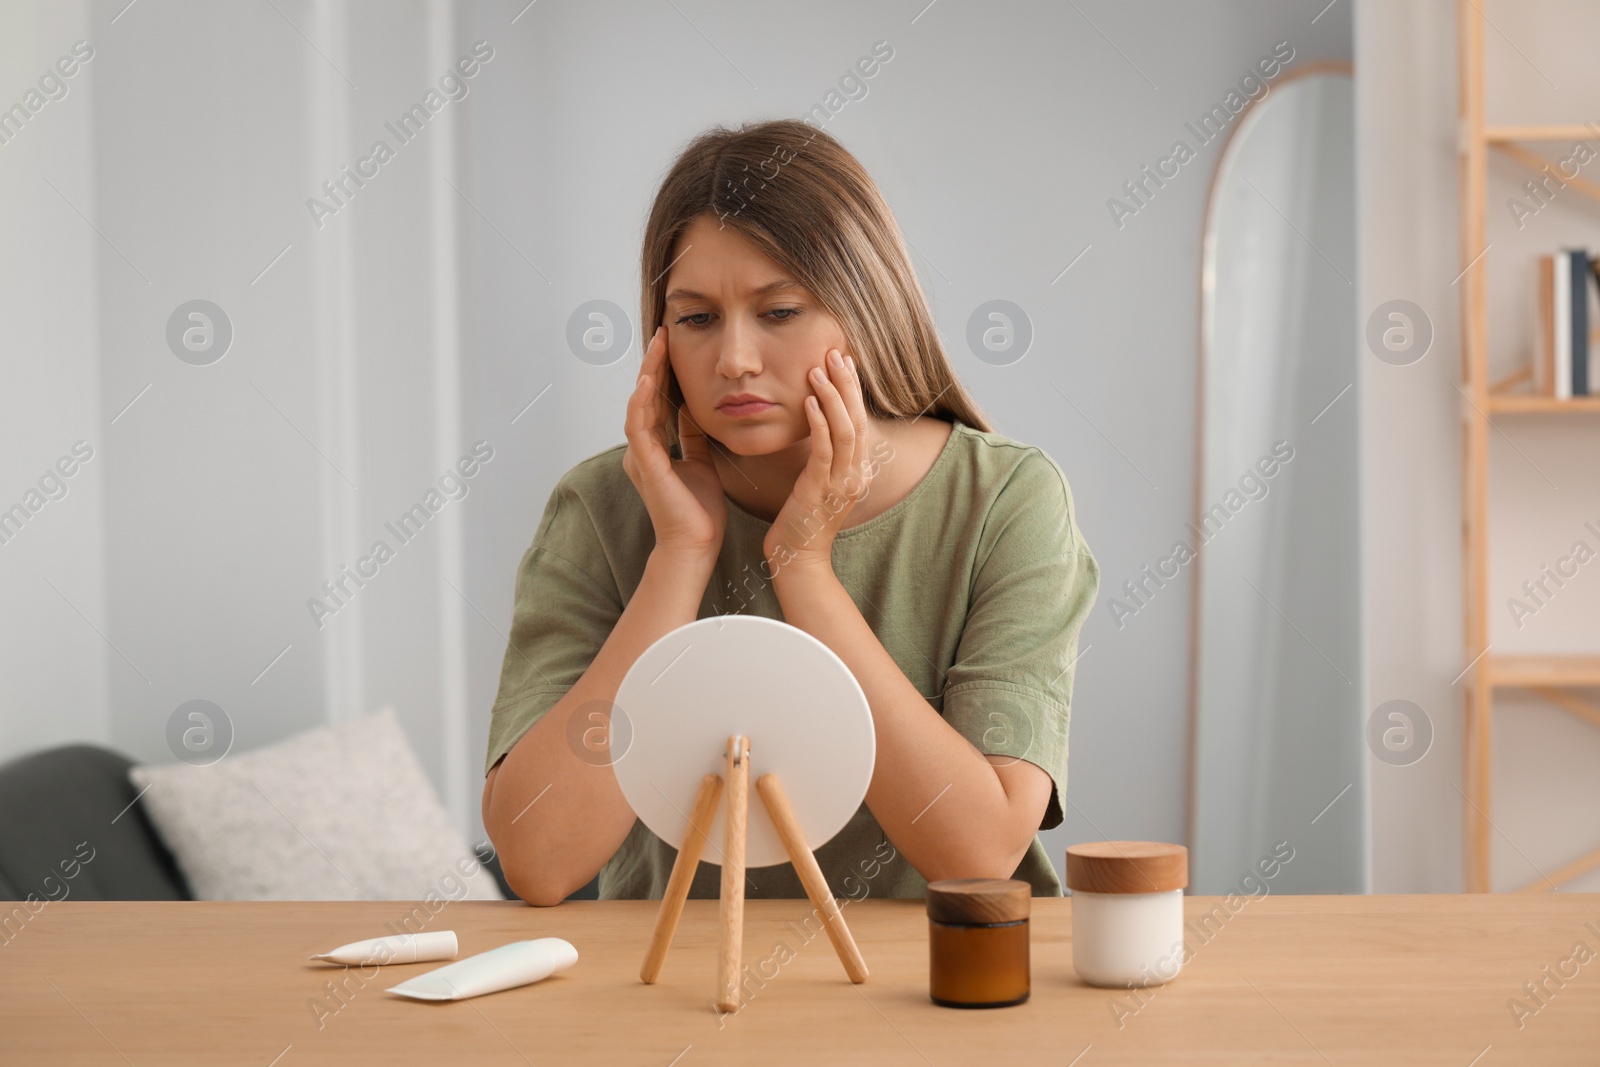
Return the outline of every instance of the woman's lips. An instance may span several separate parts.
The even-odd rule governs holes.
[[[770,402],[762,400],[751,400],[734,403],[726,403],[718,407],[719,412],[729,417],[740,418],[757,415],[778,406]]]

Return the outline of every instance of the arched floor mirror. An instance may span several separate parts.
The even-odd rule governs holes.
[[[1202,267],[1196,506],[1190,542],[1195,546],[1190,810],[1191,892],[1207,894],[1278,892],[1359,893],[1369,889],[1360,620],[1355,183],[1352,71],[1345,63],[1308,66],[1272,86],[1240,116],[1219,158],[1207,208]],[[1261,864],[1278,859],[1269,881]]]

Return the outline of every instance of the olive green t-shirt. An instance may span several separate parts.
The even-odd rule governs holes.
[[[1080,628],[1095,600],[1100,571],[1075,522],[1071,493],[1059,466],[1038,448],[957,423],[931,469],[908,495],[882,513],[838,533],[831,553],[834,571],[876,636],[936,714],[982,752],[1024,759],[1047,771],[1054,785],[1040,829],[1063,822],[1071,697]],[[558,481],[518,571],[511,631],[489,733],[486,774],[585,671],[639,585],[655,539],[649,514],[621,465],[626,446],[619,445],[578,463]],[[815,852],[835,896],[921,898],[927,883],[896,849],[864,802],[843,829]],[[783,620],[761,551],[770,525],[729,500],[726,535],[697,617],[743,612]],[[628,836],[599,874],[600,898],[661,898],[677,852],[636,820]],[[749,897],[805,897],[805,891],[791,864],[748,870]],[[1037,836],[1013,876],[1031,883],[1034,895],[1060,896],[1062,885]],[[714,899],[719,893],[720,868],[702,862],[689,896]]]

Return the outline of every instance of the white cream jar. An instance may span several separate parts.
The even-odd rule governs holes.
[[[1187,884],[1187,850],[1182,846],[1156,842],[1108,841],[1069,846],[1066,858],[1067,884],[1070,889],[1073,965],[1080,977],[1090,985],[1115,988],[1139,988],[1163,984],[1177,977],[1184,961],[1183,916],[1183,889]]]

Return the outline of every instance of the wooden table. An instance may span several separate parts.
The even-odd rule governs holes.
[[[1344,1064],[1470,1065],[1600,1063],[1600,895],[1555,894],[1531,896],[1267,896],[1228,912],[1221,897],[1187,897],[1191,962],[1177,981],[1138,997],[1085,986],[1070,968],[1070,899],[1034,899],[1031,997],[1020,1007],[976,1011],[939,1008],[928,1000],[927,924],[921,901],[865,900],[843,909],[872,973],[865,985],[850,985],[824,934],[805,935],[806,901],[748,900],[745,949],[754,995],[735,1015],[715,1012],[716,901],[689,901],[659,984],[643,986],[637,976],[657,906],[649,901],[573,902],[548,910],[515,903],[446,902],[422,928],[456,930],[464,957],[516,939],[561,935],[579,947],[577,966],[544,982],[464,1002],[425,1005],[382,990],[440,963],[346,970],[306,962],[310,953],[385,932],[410,911],[399,903],[49,903],[0,946],[0,1065],[70,1065],[539,1064],[593,1062],[688,1067],[704,1064],[857,1063],[896,1065],[999,1063]],[[1540,1007],[1523,985],[1543,980],[1552,992]],[[1580,941],[1597,954],[1586,963],[1568,962]],[[336,1001],[327,982],[342,980],[346,990]],[[1520,1021],[1508,1005],[1521,1000],[1527,1008]]]

